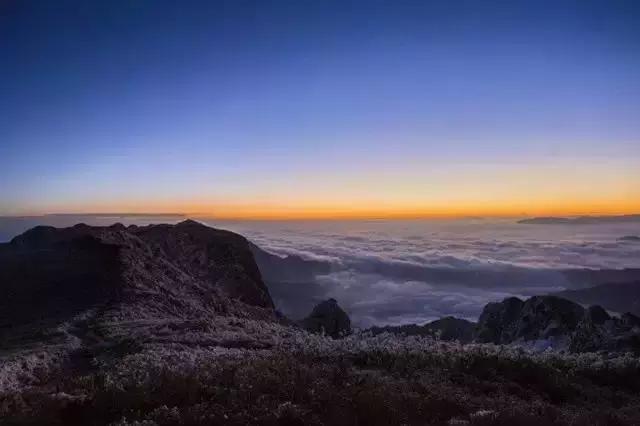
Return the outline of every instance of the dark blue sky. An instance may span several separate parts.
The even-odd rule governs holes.
[[[640,182],[640,3],[631,1],[531,1],[361,1],[219,2],[135,1],[4,1],[0,7],[0,214],[108,210],[157,210],[215,212],[228,216],[329,215],[348,211],[438,213],[572,210],[619,211],[637,208]]]

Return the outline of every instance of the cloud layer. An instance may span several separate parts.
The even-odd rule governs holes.
[[[514,220],[402,221],[346,221],[342,222],[220,221],[204,219],[207,224],[241,233],[264,249],[280,255],[293,254],[330,263],[332,273],[317,277],[314,282],[292,283],[271,283],[270,289],[277,306],[293,319],[306,315],[317,301],[329,297],[335,297],[347,309],[356,325],[421,323],[447,315],[475,320],[486,303],[510,296],[525,296],[547,293],[588,284],[567,277],[562,270],[583,268],[602,269],[640,268],[640,241],[620,237],[640,234],[640,224],[575,225],[571,226],[549,225],[530,226],[517,224]],[[37,224],[70,225],[80,222],[98,225],[107,225],[117,221],[124,223],[175,222],[182,218],[74,216],[37,218],[0,218],[0,239],[6,240]]]
[[[620,240],[620,236],[640,234],[640,224],[573,226],[531,226],[520,225],[511,220],[467,220],[463,221],[361,221],[339,222],[252,222],[210,223],[232,229],[244,234],[258,245],[276,254],[294,254],[310,259],[322,260],[332,263],[332,273],[317,278],[316,282],[281,285],[272,289],[276,302],[284,312],[298,318],[308,311],[315,301],[328,296],[337,298],[348,310],[356,325],[421,323],[447,315],[452,315],[475,320],[486,303],[510,296],[531,296],[589,284],[578,279],[570,279],[562,272],[567,269],[615,269],[640,267],[640,243]]]

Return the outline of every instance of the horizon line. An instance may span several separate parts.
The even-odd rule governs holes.
[[[467,219],[489,219],[494,218],[498,219],[519,218],[567,218],[590,217],[605,217],[638,216],[640,212],[620,213],[600,213],[596,212],[584,213],[531,214],[523,213],[469,214],[447,214],[443,213],[423,214],[402,213],[394,214],[356,214],[300,215],[257,215],[253,216],[217,215],[213,213],[191,212],[170,212],[164,213],[142,212],[75,212],[28,214],[0,215],[0,218],[29,218],[58,216],[59,217],[85,216],[94,217],[106,216],[121,217],[170,217],[240,221],[329,221],[352,220],[426,220]]]

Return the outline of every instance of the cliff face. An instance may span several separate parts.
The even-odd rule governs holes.
[[[0,324],[3,330],[37,321],[58,321],[65,320],[87,309],[100,309],[104,316],[117,320],[165,317],[190,318],[226,313],[248,316],[269,317],[273,315],[273,303],[249,248],[246,238],[231,232],[214,229],[190,220],[174,225],[152,225],[143,227],[116,225],[108,227],[92,227],[80,224],[69,228],[36,227],[0,246]]]
[[[288,255],[283,257],[272,254],[264,250],[252,243],[249,244],[250,249],[259,267],[265,281],[270,282],[291,283],[310,282],[314,280],[316,275],[328,274],[331,270],[330,263],[314,260],[308,260],[296,255]]]

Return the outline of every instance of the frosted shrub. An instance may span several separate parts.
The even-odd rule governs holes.
[[[58,377],[75,349],[71,346],[41,353],[27,352],[4,359],[0,367],[0,385],[3,393],[17,398],[0,400],[3,413],[23,412],[38,416],[59,420],[57,424],[63,425],[62,414],[73,408],[75,418],[115,425],[296,424],[314,425],[329,424],[472,424],[584,424],[584,410],[601,412],[606,425],[610,416],[620,424],[640,424],[640,360],[630,354],[568,354],[550,351],[534,352],[522,347],[446,342],[428,337],[357,333],[338,340],[274,323],[222,316],[209,321],[138,320],[109,327],[110,346],[94,350],[93,370],[70,377]],[[62,386],[53,393],[52,384]]]

